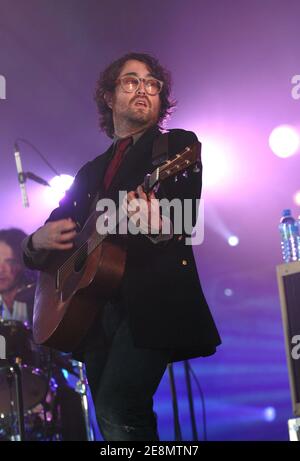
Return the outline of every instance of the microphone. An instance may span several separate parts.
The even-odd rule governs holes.
[[[25,184],[26,180],[26,176],[23,170],[22,166],[20,153],[19,148],[17,143],[15,143],[15,151],[14,153],[15,157],[16,167],[18,175],[18,180],[20,187],[21,191],[22,201],[24,207],[29,207],[29,203],[28,196],[26,190],[26,186]]]

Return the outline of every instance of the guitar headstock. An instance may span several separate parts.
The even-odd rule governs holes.
[[[168,160],[163,164],[157,168],[150,174],[146,175],[144,185],[145,192],[149,192],[159,183],[168,178],[173,176],[176,177],[178,173],[183,172],[183,174],[186,174],[186,170],[193,165],[195,165],[193,172],[200,172],[197,164],[199,161],[199,152],[200,143],[197,142],[192,145],[185,148],[185,149]]]

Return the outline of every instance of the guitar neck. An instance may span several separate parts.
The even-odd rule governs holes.
[[[124,213],[119,213],[119,208],[117,208],[115,212],[107,216],[107,220],[111,223],[116,223],[113,226],[109,225],[109,230],[106,230],[104,225],[106,221],[105,212],[101,215],[99,215],[97,219],[103,216],[102,221],[102,226],[95,226],[95,227],[91,235],[87,240],[88,248],[88,255],[92,253],[105,239],[107,236],[115,233],[119,225],[127,219],[127,215]],[[153,183],[152,185],[148,183],[148,178],[151,175],[146,175],[144,182],[140,185],[147,194],[152,190],[153,190],[157,182]]]
[[[57,285],[58,287],[66,271],[73,270],[74,267],[81,267],[86,259],[105,239],[108,235],[115,234],[118,227],[127,216],[127,213],[119,213],[119,207],[113,214],[109,215],[105,213],[93,212],[87,222],[91,224],[88,228],[87,235],[83,242],[63,264],[57,271]],[[181,152],[154,170],[151,174],[147,174],[142,185],[144,192],[148,194],[161,182],[170,177],[174,176],[193,165],[195,166],[193,172],[200,172],[197,164],[200,159],[200,143],[196,142],[192,146],[188,146]],[[110,223],[114,223],[113,227]],[[101,222],[99,224],[99,217]]]

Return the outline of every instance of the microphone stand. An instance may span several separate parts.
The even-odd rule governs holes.
[[[178,401],[174,377],[173,364],[169,363],[167,368],[168,368],[172,399],[173,411],[174,423],[175,441],[182,441],[182,436],[179,419],[178,405]],[[197,429],[195,415],[193,398],[191,382],[190,375],[190,366],[188,360],[183,361],[184,366],[185,376],[187,391],[191,424],[193,436],[193,441],[198,441]]]
[[[9,388],[11,393],[13,383],[11,382],[14,381],[15,387],[15,400],[13,399],[10,401],[12,421],[15,413],[14,408],[16,408],[16,412],[17,426],[18,430],[16,434],[11,434],[11,441],[25,441],[24,413],[23,398],[22,381],[21,370],[17,362],[12,364],[6,359],[0,359],[0,369],[3,368],[7,370],[7,380]]]
[[[30,172],[23,173],[23,175],[26,182],[26,179],[30,179],[42,185],[49,187],[51,187],[49,183],[45,180],[39,176],[35,175],[35,174],[29,171]]]
[[[26,172],[20,173],[18,175],[20,182],[25,183],[27,179],[30,179],[37,183],[38,183],[45,186],[51,187],[49,183],[45,180],[39,176],[29,171],[30,172]]]
[[[23,206],[25,207],[29,207],[29,203],[26,191],[25,186],[26,179],[30,179],[42,185],[51,187],[47,181],[31,172],[24,173],[23,170],[21,160],[20,151],[18,143],[21,142],[26,144],[32,148],[49,168],[53,171],[56,176],[60,176],[60,174],[50,163],[47,159],[32,143],[27,140],[23,138],[17,138],[15,141],[15,158],[18,175],[18,180],[21,190],[22,194]]]
[[[92,427],[90,418],[89,409],[87,390],[88,382],[85,374],[84,363],[77,361],[73,361],[77,366],[79,373],[79,380],[76,384],[76,391],[80,396],[82,408],[84,419],[86,433],[87,441],[94,441],[95,439],[94,432]]]
[[[174,376],[173,363],[169,363],[167,369],[168,367],[169,378],[171,390],[172,400],[173,411],[174,425],[175,441],[182,441],[182,437],[179,419],[178,404],[178,402],[176,388]]]
[[[189,364],[188,360],[184,360],[184,366],[186,382],[188,397],[189,406],[191,422],[193,437],[193,441],[198,441],[198,437],[197,430],[195,415],[193,397],[191,383],[190,375]]]
[[[39,176],[29,171],[30,172],[26,172],[18,173],[18,178],[19,184],[25,184],[27,179],[29,179],[35,182],[44,186],[51,187],[49,183],[45,180]],[[23,205],[26,207],[29,207],[29,202],[27,197],[27,203]]]

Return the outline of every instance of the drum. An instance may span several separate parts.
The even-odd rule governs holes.
[[[54,379],[50,379],[48,391],[44,401],[26,412],[24,415],[25,441],[44,441],[61,440],[61,427],[58,420],[56,409],[56,396],[57,386]],[[15,440],[15,435],[18,434],[18,429],[14,415],[10,415],[5,416],[0,419],[0,441],[10,441]]]
[[[47,349],[37,346],[33,343],[31,331],[29,327],[21,322],[13,320],[2,320],[0,322],[0,335],[4,336],[6,343],[6,357],[10,363],[18,363],[20,367],[22,379],[23,401],[25,412],[42,402],[46,395],[48,390],[48,378],[45,369],[45,364],[47,361]],[[11,402],[16,402],[16,391],[13,377],[7,368],[0,368],[0,417],[3,418],[7,415],[11,414],[14,410]]]

